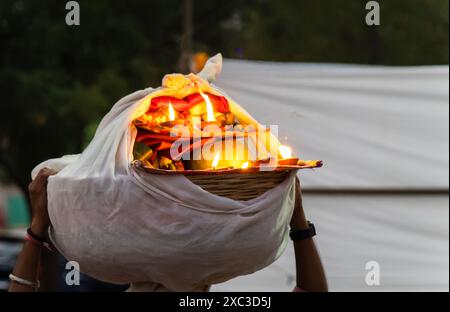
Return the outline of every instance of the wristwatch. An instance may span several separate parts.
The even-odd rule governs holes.
[[[289,234],[291,239],[294,241],[304,240],[312,237],[316,235],[316,230],[314,224],[309,221],[308,222],[308,228],[306,229],[291,229]]]

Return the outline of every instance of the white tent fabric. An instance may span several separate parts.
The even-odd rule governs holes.
[[[225,60],[222,74],[216,83],[235,100],[239,102],[262,124],[278,124],[281,136],[303,159],[323,159],[325,164],[322,169],[300,172],[303,189],[340,190],[448,190],[449,182],[449,66],[413,67],[382,67],[347,65],[321,65]],[[304,204],[308,217],[315,222],[319,233],[316,240],[323,259],[331,291],[449,291],[449,194],[414,194],[410,192],[396,195],[370,194],[305,194]],[[294,253],[291,245],[279,260],[264,270],[214,286],[212,291],[291,291],[295,281]],[[366,265],[370,260],[380,264],[380,286],[370,286],[365,283]]]
[[[305,159],[323,159],[325,166],[319,173],[302,172],[304,188],[373,189],[449,189],[449,66],[413,67],[382,67],[351,65],[319,65],[292,63],[272,63],[226,59],[217,84],[259,121],[263,124],[279,124],[280,139],[293,147],[297,154]]]
[[[318,234],[315,239],[323,261],[331,291],[449,291],[449,198],[445,195],[388,195],[384,196],[360,195],[328,195],[304,194],[304,205],[308,217],[315,222]],[[292,291],[295,280],[295,267],[293,246],[290,242],[286,251],[275,263],[259,272],[234,279],[225,283],[214,286],[211,291]],[[368,261],[376,261],[379,265],[380,285],[369,286],[365,281],[368,271],[365,266]]]

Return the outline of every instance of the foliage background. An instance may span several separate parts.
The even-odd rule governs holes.
[[[182,30],[181,15],[181,0],[114,0],[79,0],[81,11],[81,26],[70,27],[65,24],[65,0],[1,0],[0,8],[0,180],[16,183],[25,191],[29,181],[31,169],[41,161],[66,154],[79,153],[91,138],[100,119],[119,98],[135,90],[150,86],[158,86],[163,74],[176,71]],[[329,62],[394,65],[415,65],[448,64],[448,22],[449,0],[381,0],[381,27],[370,27],[365,24],[365,1],[359,0],[230,0],[226,1],[212,0],[204,1],[194,0],[194,51],[205,51],[211,54],[221,52],[227,57],[274,61]]]

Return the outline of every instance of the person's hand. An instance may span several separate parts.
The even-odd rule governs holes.
[[[30,183],[28,188],[29,192],[32,214],[31,224],[30,228],[33,233],[41,237],[45,237],[48,229],[50,225],[50,221],[48,213],[47,200],[47,187],[48,177],[52,175],[56,174],[56,172],[52,170],[47,168],[42,168],[39,172],[35,179]]]
[[[294,212],[290,224],[291,228],[296,229],[307,229],[309,226],[304,212],[302,198],[300,181],[299,181],[298,177],[296,177],[295,194],[295,203]]]

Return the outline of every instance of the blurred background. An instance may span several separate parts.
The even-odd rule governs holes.
[[[379,216],[361,214],[360,207],[369,207],[397,220],[397,230],[406,223],[413,227],[391,234],[412,238],[414,227],[427,218],[436,231],[424,235],[436,244],[423,261],[407,263],[405,268],[399,265],[404,259],[383,258],[392,273],[384,290],[448,289],[448,159],[448,122],[449,1],[445,0],[410,0],[380,1],[381,26],[370,26],[365,23],[367,1],[357,0],[336,1],[330,0],[236,0],[222,1],[168,0],[136,1],[80,0],[80,26],[67,26],[65,0],[1,0],[0,7],[0,223],[2,242],[0,246],[0,289],[7,287],[6,277],[19,249],[23,230],[29,222],[27,192],[31,169],[43,160],[81,152],[90,141],[100,120],[116,101],[133,91],[150,86],[158,87],[165,73],[198,71],[209,56],[221,52],[225,57],[223,77],[217,83],[261,121],[270,122],[271,109],[278,114],[275,121],[286,125],[285,133],[291,131],[290,142],[311,157],[329,160],[331,170],[305,174],[305,194],[311,215],[323,223],[324,236],[321,250],[332,279],[331,290],[373,290],[364,285],[364,258],[357,264],[362,270],[348,269],[347,259],[357,255],[341,252],[352,245],[336,250],[328,247],[337,244],[330,238],[340,235],[336,223],[344,227],[348,216],[359,216],[361,230],[373,227],[374,232],[384,229],[373,224],[361,225],[368,219],[387,225]],[[287,256],[259,275],[218,286],[218,290],[288,290],[293,284],[292,250],[287,250]],[[341,139],[359,130],[355,121],[378,112],[379,119],[371,119],[379,128],[392,130],[389,136],[397,144],[408,143],[409,150],[383,145],[383,137],[354,140],[324,140],[342,127]],[[263,89],[276,85],[288,88],[282,101],[288,106],[269,107],[262,113],[255,105],[271,99]],[[361,155],[361,149],[372,155],[378,155],[372,151],[389,150],[389,155],[382,153],[368,165],[355,157],[346,159],[342,151]],[[410,258],[423,251],[407,239],[399,239],[399,245],[410,247],[404,254]],[[94,285],[81,290],[104,289],[110,286],[90,281]],[[394,169],[384,169],[385,175],[378,175],[383,162],[389,162]],[[415,148],[422,157],[408,164]],[[341,242],[351,240],[357,233],[346,232]],[[376,236],[380,245],[390,238]],[[359,242],[366,248],[373,238]],[[341,116],[333,110],[342,103]],[[389,254],[391,250],[380,249],[380,254]],[[297,114],[300,120],[286,118]],[[317,136],[312,143],[305,138]],[[415,170],[415,174],[404,174],[408,170]],[[438,270],[428,271],[433,266]]]

